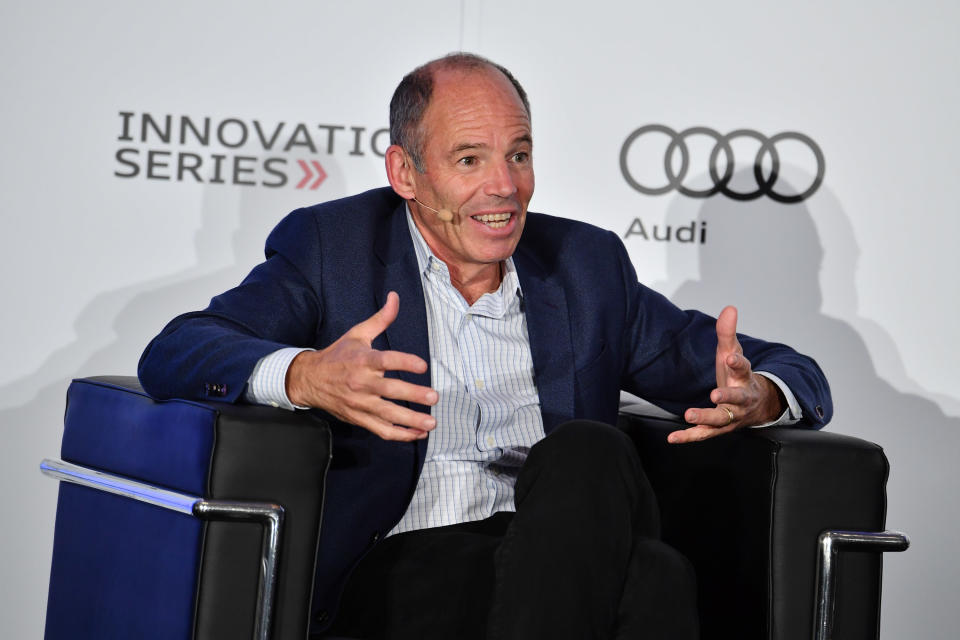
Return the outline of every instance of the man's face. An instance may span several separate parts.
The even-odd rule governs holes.
[[[453,211],[453,221],[445,222],[435,213],[410,201],[410,207],[424,236],[434,253],[450,267],[452,273],[467,278],[511,256],[523,230],[527,207],[534,188],[531,127],[528,115],[517,93],[507,78],[494,69],[463,71],[441,69],[435,72],[433,95],[422,120],[424,173],[413,172],[417,200],[436,209]]]

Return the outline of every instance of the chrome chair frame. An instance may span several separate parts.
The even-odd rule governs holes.
[[[60,481],[64,481],[143,502],[162,508],[189,515],[204,521],[239,521],[259,523],[264,529],[261,550],[257,603],[253,640],[269,640],[276,589],[278,564],[284,515],[283,507],[273,503],[249,501],[209,500],[199,497],[171,491],[86,467],[58,460],[44,459],[40,465],[41,472]]]
[[[817,587],[814,636],[814,640],[832,640],[835,603],[835,592],[837,577],[837,560],[840,551],[869,552],[901,552],[906,550],[910,544],[908,537],[902,533],[894,531],[875,532],[826,530],[819,535],[818,546]]]

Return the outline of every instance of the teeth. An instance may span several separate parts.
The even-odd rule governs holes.
[[[511,213],[502,213],[498,214],[486,214],[473,216],[474,219],[484,223],[493,228],[497,229],[505,227],[511,217]]]

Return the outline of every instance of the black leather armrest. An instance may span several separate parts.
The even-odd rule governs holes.
[[[702,638],[768,638],[778,640],[807,640],[812,638],[818,534],[827,529],[883,531],[888,464],[881,448],[873,443],[835,433],[786,428],[749,429],[695,444],[671,445],[666,442],[667,433],[681,427],[673,420],[621,414],[620,425],[636,444],[661,508],[664,539],[689,557],[697,571]],[[848,554],[840,557],[835,637],[853,640],[876,638],[879,621],[881,555],[877,554]]]
[[[217,442],[210,474],[210,497],[216,499],[241,498],[280,502],[285,510],[283,545],[281,551],[272,639],[304,639],[309,624],[311,600],[323,503],[324,483],[332,449],[330,431],[326,424],[308,412],[293,412],[267,407],[244,405],[227,405],[211,402],[219,411]],[[225,562],[214,572],[203,570],[197,600],[211,615],[198,616],[197,638],[246,638],[253,625],[255,595],[248,586],[256,584],[259,568],[256,563]],[[210,557],[256,559],[259,555],[261,533],[258,527],[225,522],[212,522],[207,525],[205,548]],[[237,607],[238,585],[246,585],[247,606],[241,612]]]

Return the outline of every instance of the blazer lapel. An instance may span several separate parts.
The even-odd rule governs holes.
[[[523,299],[531,350],[534,364],[534,374],[541,405],[545,432],[549,433],[561,423],[574,417],[574,380],[572,343],[565,291],[546,270],[536,256],[524,247],[522,241],[514,255],[514,260],[523,293]]]
[[[375,252],[383,266],[382,287],[374,292],[378,309],[384,305],[390,290],[399,294],[400,302],[398,317],[386,330],[384,336],[385,348],[416,355],[424,359],[428,364],[427,372],[420,374],[402,371],[394,372],[398,378],[416,385],[431,386],[429,342],[424,295],[412,240],[406,222],[406,204],[401,202],[392,213],[375,240]],[[415,441],[416,454],[416,467],[418,474],[425,456],[427,439]],[[405,406],[415,411],[430,413],[430,407],[406,401]]]
[[[396,208],[376,240],[375,250],[384,268],[382,286],[375,294],[378,308],[384,306],[389,291],[394,291],[399,295],[400,305],[398,317],[386,330],[385,337],[389,349],[418,355],[429,363],[429,343],[424,296],[412,241],[407,227],[405,205],[401,204]],[[430,371],[421,375],[408,372],[397,372],[399,378],[415,384],[430,386]],[[419,405],[414,409],[423,410]]]

